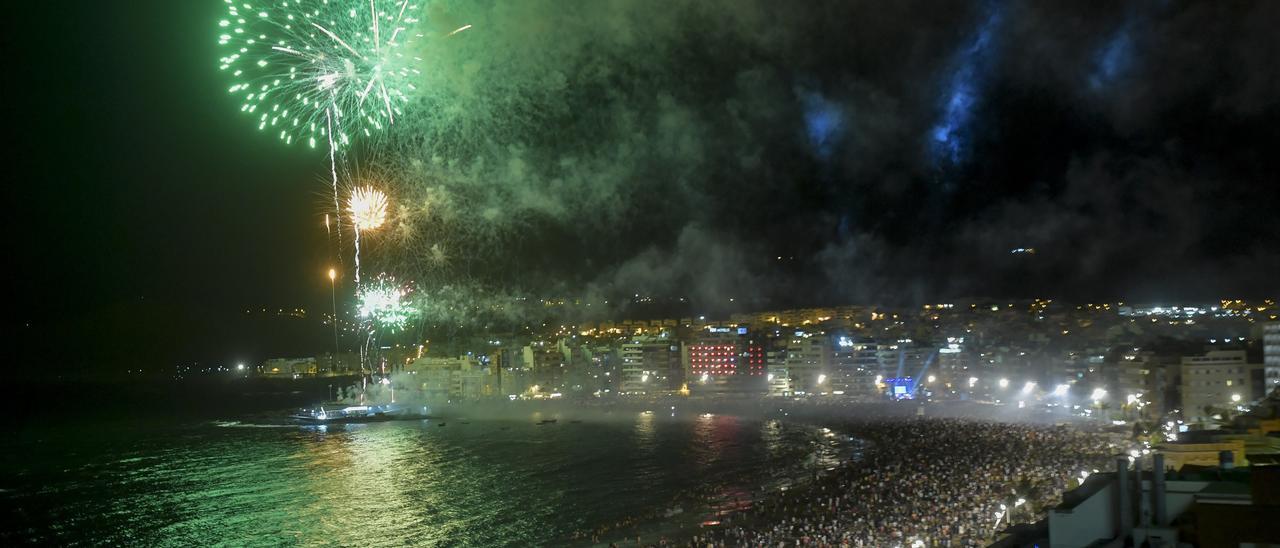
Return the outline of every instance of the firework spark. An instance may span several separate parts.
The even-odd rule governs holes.
[[[409,286],[396,283],[395,279],[384,274],[376,277],[373,281],[361,287],[357,295],[358,300],[357,311],[359,317],[370,322],[374,328],[394,332],[401,331],[418,315],[418,311],[407,298],[412,291]]]
[[[361,258],[360,241],[361,233],[379,228],[386,222],[388,206],[388,199],[385,193],[370,186],[365,186],[354,189],[348,201],[348,210],[351,215],[351,221],[354,228],[354,264],[355,268],[354,277],[356,284],[360,281]]]
[[[227,16],[219,21],[219,43],[230,50],[220,58],[220,70],[232,73],[234,80],[229,91],[242,99],[241,111],[256,117],[260,130],[276,132],[286,142],[304,139],[314,148],[318,142],[329,142],[334,149],[349,144],[353,133],[368,135],[393,123],[413,94],[419,59],[409,53],[413,42],[421,37],[416,16],[420,6],[408,0],[370,0],[366,3],[322,0],[275,0],[256,7],[227,0]]]
[[[354,189],[348,201],[348,210],[351,216],[351,222],[357,231],[367,231],[379,228],[386,222],[389,200],[385,193],[370,186],[365,186]]]

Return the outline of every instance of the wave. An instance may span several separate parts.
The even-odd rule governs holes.
[[[251,423],[244,423],[240,421],[211,421],[213,426],[225,428],[298,428],[299,426],[295,424],[273,424]]]

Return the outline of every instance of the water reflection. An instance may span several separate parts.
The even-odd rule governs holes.
[[[234,425],[183,430],[180,434],[137,432],[116,435],[111,446],[87,450],[74,442],[41,444],[13,471],[13,491],[0,498],[7,515],[18,515],[24,531],[16,540],[42,544],[211,545],[230,541],[280,545],[562,545],[570,532],[679,506],[693,513],[688,494],[728,512],[750,500],[754,488],[770,481],[771,474],[787,474],[813,450],[809,428],[745,421],[727,416],[669,415],[662,410],[634,415],[632,424],[559,422],[540,426],[530,421],[450,423],[446,429],[424,422],[265,428]]]
[[[656,431],[654,414],[651,410],[638,413],[635,423],[634,432],[634,437],[637,447],[645,453],[652,453],[656,447]]]

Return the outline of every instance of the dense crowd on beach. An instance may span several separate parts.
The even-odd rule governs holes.
[[[1105,437],[1062,426],[965,419],[897,418],[846,424],[843,430],[869,443],[858,459],[851,459],[795,488],[758,496],[747,508],[718,517],[716,525],[705,527],[684,541],[631,538],[616,545],[679,545],[697,547],[746,546],[932,546],[953,547],[984,546],[1011,523],[1032,521],[1061,499],[1061,493],[1075,486],[1082,472],[1104,468],[1118,450]]]

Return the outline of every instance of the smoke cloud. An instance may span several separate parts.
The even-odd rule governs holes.
[[[1275,149],[1280,118],[1280,43],[1265,22],[1280,19],[1274,3],[1175,4],[1151,1],[1086,12],[1074,3],[940,5],[929,2],[617,2],[440,2],[430,7],[431,37],[423,46],[420,116],[399,124],[372,154],[371,164],[386,172],[402,205],[401,229],[380,242],[375,262],[388,271],[406,270],[433,284],[515,295],[565,296],[613,306],[647,297],[680,300],[705,311],[829,302],[909,302],[970,296],[1185,298],[1275,293],[1280,261]]]

